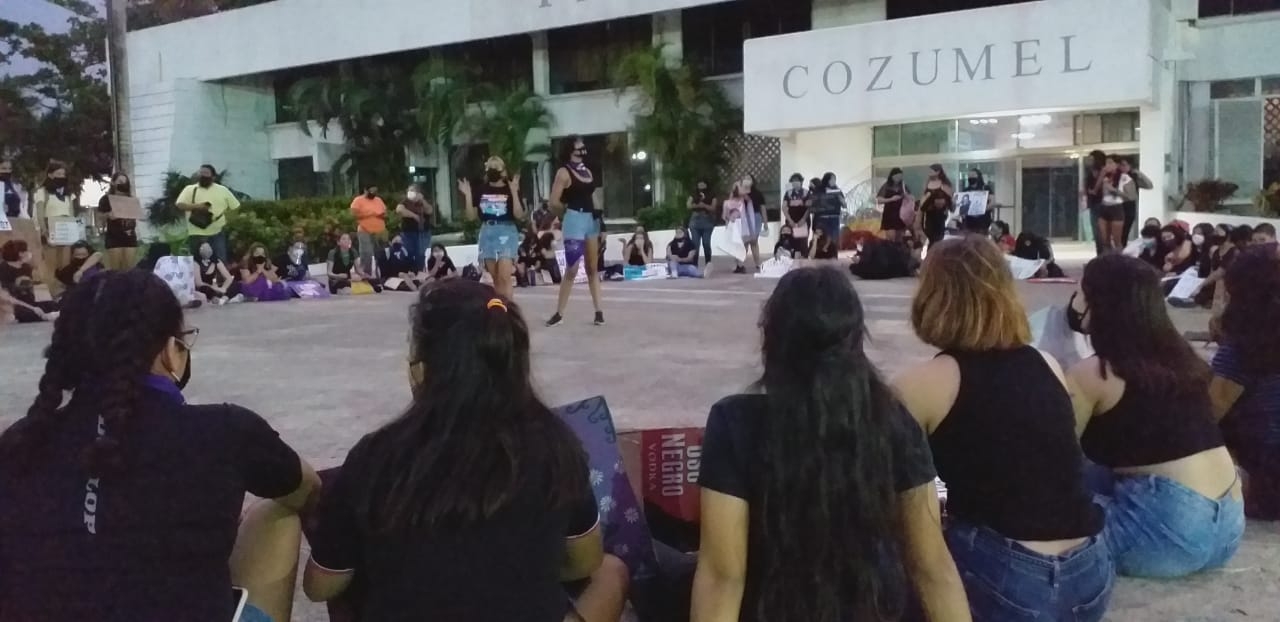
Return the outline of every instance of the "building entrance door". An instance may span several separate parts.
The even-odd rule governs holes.
[[[1080,160],[1065,156],[1029,156],[1021,159],[1021,229],[1052,239],[1080,240],[1082,219],[1080,207]]]

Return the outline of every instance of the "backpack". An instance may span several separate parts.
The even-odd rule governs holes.
[[[461,278],[477,282],[480,281],[481,277],[479,270],[474,264],[469,264],[462,269],[461,274]]]

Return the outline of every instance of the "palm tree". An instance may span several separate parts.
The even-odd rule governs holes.
[[[741,130],[741,112],[731,103],[718,83],[704,81],[692,67],[671,62],[661,46],[629,53],[614,69],[613,82],[619,99],[628,92],[636,92],[638,100],[633,110],[635,117],[630,132],[634,147],[655,155],[661,166],[660,172],[666,198],[685,196],[699,179],[719,174],[728,162],[722,145],[725,137]]]
[[[406,149],[417,141],[420,133],[416,114],[416,92],[404,84],[394,67],[366,61],[346,61],[339,64],[335,75],[301,80],[291,88],[290,97],[298,113],[300,126],[309,136],[311,121],[319,125],[322,136],[327,135],[330,123],[335,122],[342,131],[347,149],[345,154],[334,163],[334,171],[344,173],[353,185],[376,184],[383,187],[399,187],[406,181],[408,162]]]
[[[545,134],[554,122],[554,116],[546,107],[541,97],[524,88],[517,88],[504,93],[495,93],[494,98],[478,106],[469,117],[468,134],[478,140],[486,143],[490,154],[500,156],[514,174],[520,173],[525,163],[533,156],[550,156],[550,146],[548,142],[536,141],[535,133]]]
[[[431,60],[420,64],[415,70],[411,80],[415,98],[415,104],[411,112],[422,144],[436,149],[440,166],[448,165],[451,170],[456,170],[465,158],[465,150],[460,150],[450,161],[449,157],[455,145],[466,144],[474,110],[485,97],[487,89],[475,80],[475,76],[463,67],[438,60]]]

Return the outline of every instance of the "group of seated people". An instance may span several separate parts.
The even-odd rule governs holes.
[[[1280,440],[1272,424],[1280,414],[1279,258],[1273,253],[1245,253],[1228,269],[1227,341],[1210,368],[1177,333],[1164,308],[1158,275],[1138,259],[1112,253],[1091,262],[1069,304],[1069,327],[1088,336],[1097,354],[1067,369],[1031,345],[1031,331],[1001,249],[981,235],[941,241],[924,261],[910,323],[920,339],[942,351],[885,383],[865,352],[866,320],[857,292],[844,272],[822,264],[787,272],[765,304],[760,324],[764,368],[755,392],[728,396],[709,409],[701,465],[701,546],[692,583],[691,620],[1102,620],[1117,575],[1172,579],[1223,566],[1231,559],[1243,535],[1247,498],[1280,499]],[[68,294],[54,330],[38,395],[24,416],[0,436],[0,615],[15,620],[230,620],[237,607],[232,585],[249,590],[240,621],[289,620],[304,521],[311,553],[301,585],[312,600],[342,602],[362,621],[420,620],[617,622],[623,612],[633,569],[604,551],[597,502],[581,442],[532,389],[529,332],[519,307],[484,284],[452,278],[422,288],[410,319],[407,365],[413,396],[401,414],[360,437],[339,468],[322,479],[258,414],[237,405],[188,405],[183,396],[198,335],[163,280],[139,270],[96,274]],[[941,521],[936,476],[947,483],[946,519]],[[263,498],[241,514],[245,493]],[[1247,486],[1238,478],[1233,455],[1248,474]]]
[[[1161,226],[1157,219],[1148,219],[1144,224],[1139,238],[1125,249],[1125,254],[1137,257],[1155,268],[1167,277],[1165,288],[1167,293],[1173,289],[1177,277],[1189,273],[1203,280],[1190,295],[1180,298],[1169,298],[1170,304],[1181,307],[1211,307],[1216,297],[1220,299],[1222,291],[1218,286],[1230,265],[1239,254],[1252,246],[1275,245],[1277,237],[1274,226],[1263,222],[1256,227],[1201,223],[1188,231],[1181,222]]]
[[[68,264],[54,271],[54,277],[61,286],[58,298],[39,300],[36,291],[36,270],[33,255],[26,241],[12,238],[0,246],[0,291],[5,297],[7,304],[13,308],[13,319],[21,323],[51,321],[57,318],[60,305],[60,297],[87,278],[104,269],[103,255],[86,242],[80,241],[70,247],[70,260]]]

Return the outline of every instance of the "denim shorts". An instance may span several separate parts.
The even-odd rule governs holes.
[[[1224,566],[1238,550],[1245,528],[1244,504],[1242,500],[1232,498],[1229,490],[1219,499],[1210,499],[1170,479],[1152,475],[1139,476],[1117,476],[1109,485],[1096,476],[1088,479],[1098,493],[1094,500],[1106,510],[1105,537],[1116,561],[1117,570],[1120,575],[1149,578],[1175,578]]]
[[[593,213],[573,210],[566,210],[562,217],[562,235],[565,240],[584,240],[598,237],[600,233],[600,222],[596,220]]]
[[[511,222],[484,222],[481,227],[478,238],[478,252],[480,259],[486,261],[509,260],[513,261],[517,258],[520,235],[517,226]]]
[[[1086,543],[1064,555],[1048,556],[1037,553],[989,528],[970,525],[953,519],[944,530],[946,541],[962,578],[975,622],[1018,622],[1030,620],[1097,622],[1103,618],[1115,581],[1115,567],[1108,548],[1101,534],[1090,537]]]

